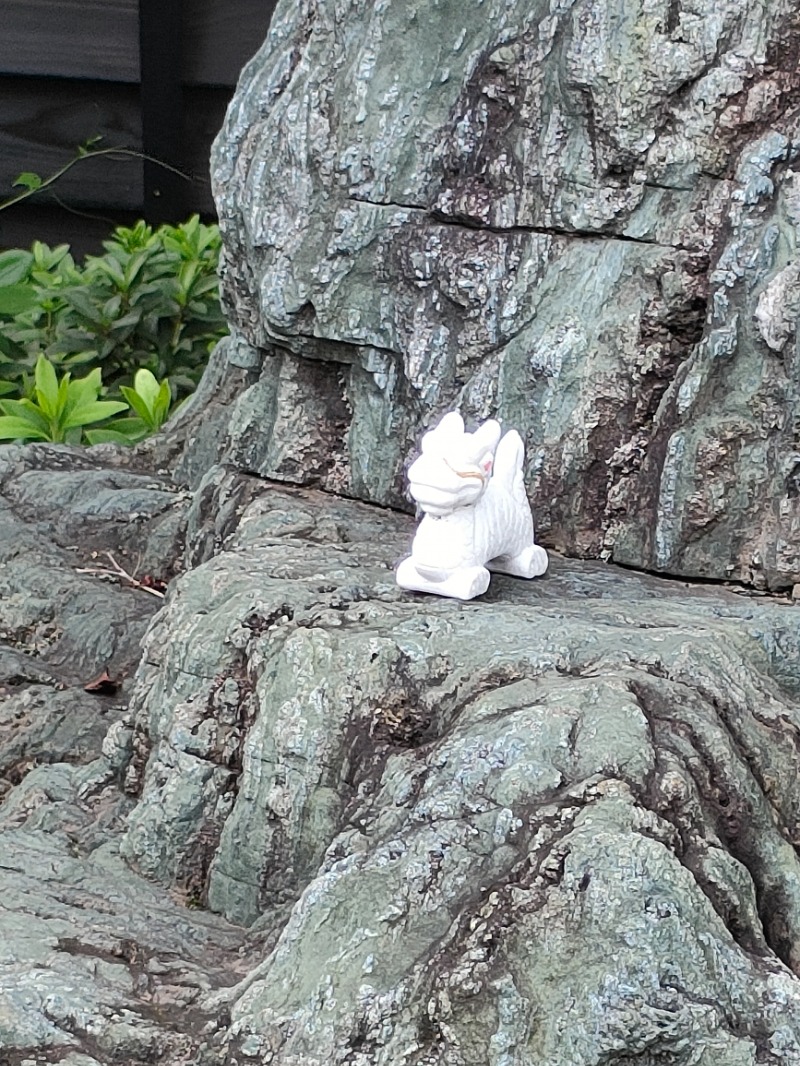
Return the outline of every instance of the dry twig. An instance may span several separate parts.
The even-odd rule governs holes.
[[[111,567],[103,566],[75,568],[77,573],[114,578],[128,582],[131,587],[139,589],[160,598],[164,598],[164,592],[152,587],[145,582],[141,581],[122,567],[110,551],[106,551],[105,554],[111,563]]]

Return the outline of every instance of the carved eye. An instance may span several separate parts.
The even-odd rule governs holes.
[[[490,474],[492,467],[492,458],[487,458],[482,462],[481,466],[485,474]]]

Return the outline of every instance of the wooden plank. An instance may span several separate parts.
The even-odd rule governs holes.
[[[3,0],[3,18],[0,36],[0,73],[74,77],[129,82],[139,82],[138,0]]]
[[[139,0],[142,141],[144,153],[149,157],[144,162],[144,216],[151,223],[179,220],[185,213],[186,182],[170,168],[182,169],[184,163],[182,145],[182,88],[180,80],[181,29],[181,0]],[[156,164],[154,159],[166,163],[168,167]]]
[[[13,195],[11,184],[20,172],[31,171],[45,177],[67,162],[75,153],[78,146],[97,134],[103,138],[102,146],[141,149],[141,134],[138,89],[134,86],[21,78],[0,78],[0,99],[3,119],[0,125],[0,199]],[[124,210],[141,210],[143,187],[141,158],[103,158],[82,160],[59,180],[53,191],[58,198],[76,207],[112,207]]]
[[[191,87],[184,90],[184,110],[183,117],[184,155],[187,171],[191,176],[191,184],[187,192],[187,213],[198,212],[205,216],[213,216],[215,212],[210,183],[210,151],[213,140],[222,125],[226,108],[232,92],[230,88]]]
[[[102,252],[102,241],[108,238],[115,225],[133,225],[139,213],[127,213],[109,209],[109,213],[99,216],[83,211],[79,214],[58,205],[41,204],[33,200],[0,213],[0,249],[15,247],[29,248],[36,239],[52,246],[68,243],[76,260],[88,254],[98,254]]]
[[[77,145],[98,132],[104,135],[104,144],[139,148],[140,130],[137,94],[133,87],[112,87],[105,83],[58,83],[0,78],[0,98],[3,102],[4,120],[0,134],[0,200],[14,193],[11,182],[26,169],[46,176],[71,158]],[[182,120],[184,155],[183,207],[170,221],[179,222],[195,211],[212,218],[215,210],[210,188],[209,163],[211,144],[222,124],[231,89],[197,87],[185,89]],[[122,210],[144,214],[143,169],[141,160],[84,160],[58,182],[54,189],[60,200],[72,208],[94,210],[113,219]],[[28,204],[44,202],[45,193]],[[0,221],[12,212],[0,212]],[[13,209],[18,217],[22,208]]]
[[[261,46],[265,39],[276,0],[192,0],[184,4],[182,77],[185,84],[216,86],[235,86],[242,68]]]

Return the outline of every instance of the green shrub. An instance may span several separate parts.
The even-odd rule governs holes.
[[[170,394],[177,398],[192,392],[198,382],[212,346],[227,331],[218,296],[217,266],[220,244],[218,227],[203,225],[196,215],[181,226],[163,225],[155,231],[142,221],[130,228],[118,227],[104,244],[105,255],[87,257],[83,265],[76,264],[66,244],[53,248],[37,241],[30,252],[13,250],[0,254],[0,395],[30,391],[26,381],[42,355],[63,372],[88,367],[101,368],[104,382],[114,392],[144,367],[158,379],[168,379]]]
[[[29,282],[29,276],[33,261],[33,254],[16,248],[0,254],[0,318],[12,317],[32,308],[37,300],[33,287]]]
[[[85,377],[73,380],[69,371],[59,379],[54,367],[45,356],[39,355],[32,382],[27,382],[28,394],[19,399],[0,399],[0,441],[41,441],[76,444],[86,441],[90,444],[110,442],[130,444],[139,441],[161,428],[170,413],[171,395],[168,381],[157,381],[150,371],[144,368],[136,372],[133,387],[121,386],[125,401],[100,400],[103,390],[101,368],[95,368]],[[115,417],[130,410],[135,412],[127,417]],[[94,430],[85,428],[98,423],[104,423]]]
[[[79,443],[85,426],[105,420],[127,409],[127,403],[98,399],[102,390],[101,371],[97,367],[82,379],[72,380],[69,371],[59,381],[53,366],[45,357],[40,356],[35,366],[32,396],[16,400],[0,399],[0,440],[31,440],[73,443]]]
[[[120,391],[135,414],[129,417],[114,419],[109,425],[86,434],[90,443],[112,442],[127,443],[134,443],[158,431],[167,419],[170,411],[172,397],[168,380],[159,382],[148,369],[142,368],[135,373],[133,387],[120,386]]]

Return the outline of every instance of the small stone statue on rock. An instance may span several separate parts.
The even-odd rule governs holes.
[[[421,453],[408,470],[409,492],[425,513],[412,543],[412,555],[401,563],[396,574],[399,587],[465,600],[479,596],[489,588],[490,570],[528,579],[544,574],[548,565],[547,551],[534,543],[533,518],[525,490],[522,469],[524,447],[520,435],[514,430],[503,433],[498,422],[490,419],[472,433],[466,432],[461,414],[451,411],[421,439]]]

